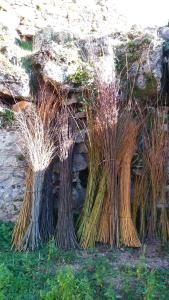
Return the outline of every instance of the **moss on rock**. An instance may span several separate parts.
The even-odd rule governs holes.
[[[142,98],[143,100],[148,97],[152,97],[156,95],[157,93],[157,82],[155,78],[152,73],[147,73],[149,74],[144,74],[146,82],[145,88],[143,89],[139,88],[137,85],[134,87],[133,94],[135,98]]]
[[[146,35],[143,37],[138,37],[134,39],[125,40],[127,41],[123,43],[122,43],[116,47],[116,69],[118,73],[124,72],[122,73],[124,73],[132,67],[132,64],[141,60],[143,50],[148,49],[149,46],[152,40],[150,36]]]

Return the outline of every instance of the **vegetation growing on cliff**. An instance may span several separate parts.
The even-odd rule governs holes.
[[[67,81],[75,85],[76,86],[83,86],[87,85],[90,78],[88,71],[79,67],[75,73],[76,74],[70,75],[67,77]]]
[[[8,109],[3,109],[0,113],[1,122],[0,123],[0,128],[10,127],[12,124],[14,119],[14,115],[12,111]]]
[[[33,43],[32,40],[27,40],[29,41],[24,40],[16,39],[16,45],[18,45],[21,49],[29,51],[32,51],[33,47]]]

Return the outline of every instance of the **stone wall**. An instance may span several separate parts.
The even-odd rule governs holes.
[[[20,150],[17,145],[17,138],[16,134],[12,128],[6,128],[0,129],[0,220],[15,220],[16,215],[17,215],[21,205],[23,198],[24,188],[25,170],[26,166],[24,161]]]

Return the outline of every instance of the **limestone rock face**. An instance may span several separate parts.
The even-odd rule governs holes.
[[[16,145],[17,137],[14,131],[12,130],[1,129],[0,132],[0,220],[15,220],[15,218],[18,214],[18,212],[21,206],[23,197],[24,189],[25,167],[25,163],[21,159],[21,153]]]
[[[98,35],[103,35],[108,33],[111,33],[114,28],[118,29],[119,27],[125,30],[127,21],[124,17],[117,13],[116,2],[115,0],[98,0],[100,1],[92,0],[88,1],[81,0],[75,1],[77,0],[41,0],[26,0],[4,0],[3,3],[3,8],[8,10],[9,6],[11,11],[18,17],[20,21],[17,27],[17,31],[18,31],[20,35],[29,37],[34,36],[38,29],[44,28],[51,24],[55,31],[69,30],[84,37],[91,33]]]
[[[11,7],[6,1],[2,0],[0,4],[0,53],[4,54],[10,61],[14,56],[18,56],[18,48],[15,43],[16,39],[20,37],[19,36],[17,32],[17,28],[19,24],[20,20]]]
[[[111,81],[115,69],[114,64],[113,47],[114,45],[112,37],[107,36],[99,38],[94,38],[80,39],[71,32],[66,31],[64,32],[54,32],[53,29],[47,28],[44,31],[44,36],[42,30],[36,34],[34,45],[35,52],[33,55],[33,63],[34,67],[42,76],[45,81],[51,81],[54,83],[64,85],[85,86],[91,84],[94,79],[94,74],[98,73],[102,81],[107,83]]]
[[[87,1],[63,0],[54,1],[24,0],[2,0],[0,6],[0,51],[13,65],[17,65],[20,75],[16,78],[16,82],[22,81],[21,87],[14,84],[11,88],[14,92],[14,97],[27,96],[29,93],[26,75],[31,73],[33,70],[27,70],[25,75],[25,69],[31,67],[31,58],[26,56],[31,53],[27,53],[17,41],[33,41],[33,60],[35,65],[45,80],[50,80],[56,83],[63,84],[67,84],[67,80],[79,85],[91,81],[93,69],[92,62],[94,56],[95,67],[102,71],[103,81],[109,82],[114,69],[113,64],[113,50],[116,45],[121,45],[117,52],[118,67],[121,72],[126,62],[126,53],[128,53],[127,59],[128,63],[128,75],[135,83],[136,88],[134,91],[136,97],[141,96],[146,93],[147,97],[153,93],[154,94],[160,89],[161,77],[161,67],[162,45],[163,41],[168,39],[168,27],[156,29],[148,28],[141,32],[131,30],[127,21],[119,12],[115,4],[116,1],[108,0],[102,0],[98,1],[94,0]],[[2,87],[6,94],[10,87],[6,83],[6,88]],[[79,83],[79,75],[83,81]]]
[[[16,98],[21,98],[28,97],[29,95],[29,78],[25,71],[22,69],[12,64],[4,55],[0,55],[0,91],[1,97],[5,97],[8,96]]]
[[[157,34],[157,30],[156,29],[152,30],[148,30],[144,32],[140,33],[134,32],[134,35],[131,31],[126,38],[126,40],[121,42],[116,48],[116,65],[118,73],[122,75],[122,81],[123,87],[126,93],[126,85],[129,79],[130,83],[130,87],[131,91],[127,90],[127,93],[131,93],[136,99],[141,99],[143,100],[149,97],[155,97],[161,88],[162,71],[163,49],[163,40]]]
[[[158,31],[159,36],[164,40],[167,41],[169,40],[169,27],[164,26],[164,27],[159,28]]]
[[[136,30],[131,31],[126,34],[112,34],[101,37],[92,37],[84,39],[80,39],[72,33],[67,31],[63,32],[54,32],[53,29],[48,28],[44,30],[44,36],[42,29],[35,37],[35,52],[33,56],[33,63],[35,67],[42,76],[45,81],[51,81],[57,84],[65,85],[66,84],[77,86],[82,86],[92,83],[95,73],[97,73],[102,81],[106,83],[110,83],[116,68],[118,73],[122,79],[123,88],[128,95],[131,91],[126,88],[129,79],[133,90],[133,97],[139,98],[155,97],[161,88],[163,49],[163,44],[164,40],[158,36],[157,29],[148,29],[141,33]],[[116,63],[114,66],[114,59]]]
[[[68,77],[69,76],[74,74],[78,68],[79,66],[79,59],[78,48],[72,41],[72,43],[68,41],[64,44],[59,44],[59,43],[52,40],[50,42],[50,39],[47,43],[45,40],[42,45],[40,50],[34,54],[33,59],[33,63],[36,69],[38,66],[38,70],[41,75],[42,75],[44,80],[51,80],[56,83],[63,84],[65,83]]]

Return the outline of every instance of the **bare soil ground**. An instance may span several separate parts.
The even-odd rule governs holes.
[[[125,266],[136,267],[140,262],[144,262],[148,268],[153,269],[169,268],[169,243],[167,244],[163,244],[159,241],[149,241],[140,248],[139,249],[135,248],[126,248],[114,249],[107,248],[100,246],[96,249],[93,249],[93,251],[83,251],[81,254],[83,258],[95,257],[96,256],[98,257],[105,256],[111,259],[112,261],[112,266],[116,268],[123,266]]]

